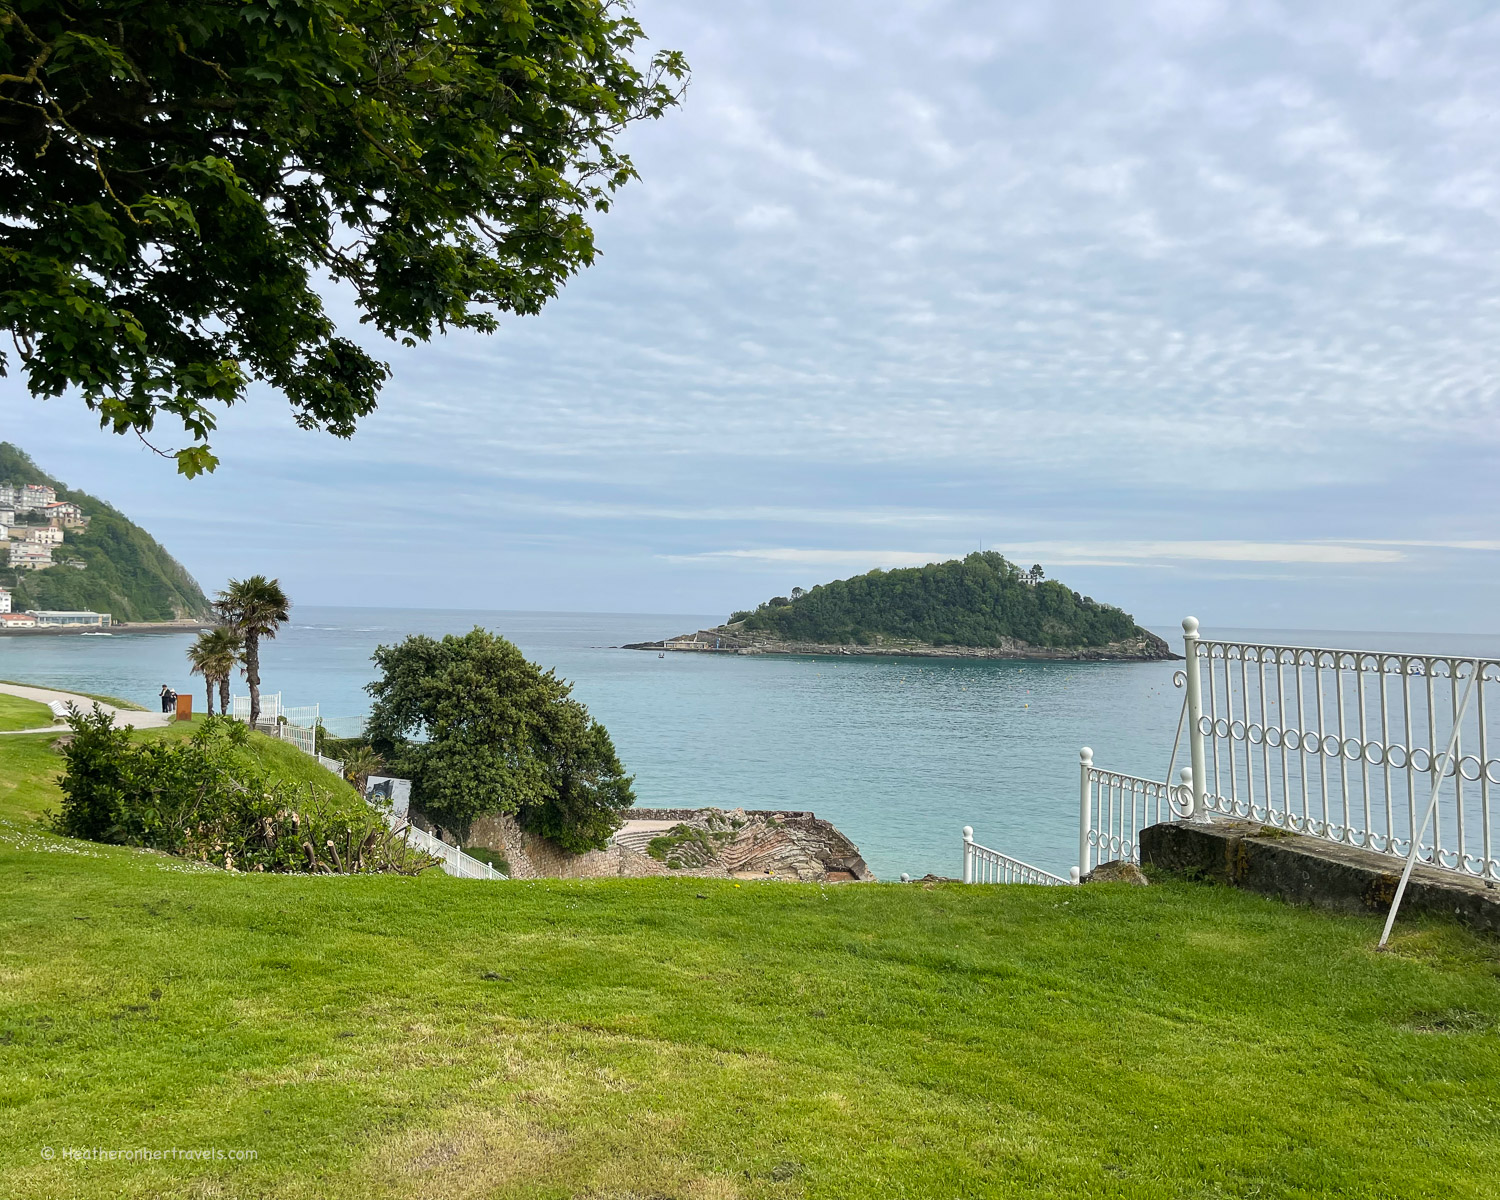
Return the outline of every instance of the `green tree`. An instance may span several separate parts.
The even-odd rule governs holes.
[[[243,650],[243,639],[232,627],[221,627],[202,631],[188,649],[191,672],[204,676],[207,698],[206,713],[211,717],[214,713],[215,686],[219,689],[221,715],[229,716],[229,680]]]
[[[259,643],[262,638],[274,639],[281,625],[289,620],[290,601],[276,580],[256,575],[241,581],[231,579],[227,588],[219,593],[214,603],[215,610],[243,643],[242,661],[250,696],[249,724],[254,729],[260,713]]]
[[[572,853],[602,847],[634,800],[631,785],[607,732],[571,694],[571,685],[528,661],[510,641],[477,627],[468,634],[440,639],[413,635],[397,646],[381,646],[373,657],[382,677],[367,686],[374,702],[365,730],[373,746],[394,768],[412,777],[415,799],[426,812],[465,840],[473,819],[486,814],[513,814],[524,829],[550,838]]]
[[[75,389],[106,428],[146,435],[161,417],[178,420],[192,444],[175,452],[178,469],[189,477],[217,465],[208,443],[220,408],[240,400],[253,379],[284,393],[299,424],[347,437],[373,408],[389,368],[336,330],[314,285],[324,277],[350,289],[363,321],[408,346],[450,327],[494,331],[499,313],[533,314],[596,255],[589,217],[637,172],[614,142],[628,124],[659,117],[680,98],[687,65],[675,51],[638,63],[643,31],[622,0],[200,0],[0,0],[0,329],[11,331],[31,392],[49,398]]]

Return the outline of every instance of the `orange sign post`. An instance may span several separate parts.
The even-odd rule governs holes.
[[[192,720],[192,695],[188,693],[178,693],[176,699],[175,720],[182,721]]]

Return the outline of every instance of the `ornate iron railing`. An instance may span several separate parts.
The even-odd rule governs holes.
[[[1140,830],[1151,825],[1189,815],[1192,810],[1192,793],[1189,770],[1185,768],[1179,785],[1171,785],[1093,766],[1092,749],[1085,747],[1080,750],[1080,834],[1078,871],[1083,876],[1100,863],[1118,860],[1139,861],[1138,835]]]
[[[1408,857],[1415,842],[1418,862],[1492,881],[1500,879],[1500,855],[1496,855],[1497,791],[1500,779],[1500,715],[1495,686],[1500,683],[1500,663],[1477,657],[1274,645],[1200,638],[1196,619],[1184,620],[1188,726],[1196,810],[1254,821],[1393,856]]]
[[[1025,883],[1055,886],[1077,883],[1077,870],[1072,871],[1073,879],[1065,879],[1002,853],[974,843],[972,826],[963,828],[963,856],[962,877],[964,883]]]

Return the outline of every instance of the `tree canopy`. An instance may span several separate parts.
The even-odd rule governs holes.
[[[867,643],[877,635],[913,640],[943,646],[997,647],[1010,637],[1038,647],[1093,647],[1136,636],[1139,632],[1132,618],[1120,609],[1077,594],[1056,581],[1046,581],[1039,565],[1025,572],[996,552],[975,552],[966,557],[916,568],[880,570],[806,590],[794,589],[792,598],[776,597],[753,610],[735,613],[730,618],[748,630],[769,632],[787,640],[821,643]]]
[[[498,312],[534,313],[596,255],[588,218],[636,173],[614,140],[633,121],[657,118],[679,98],[687,66],[676,51],[639,62],[644,33],[621,0],[299,0],[0,0],[0,328],[10,331],[32,393],[52,398],[74,388],[107,429],[147,435],[161,416],[178,421],[191,441],[174,455],[187,476],[215,467],[209,441],[220,408],[242,398],[250,381],[263,381],[287,396],[298,424],[347,437],[373,408],[389,368],[336,330],[317,289],[327,279],[351,289],[363,322],[408,345],[449,327],[494,331]]]
[[[370,743],[392,769],[413,779],[413,799],[434,819],[465,837],[474,818],[491,814],[513,814],[523,829],[550,838],[573,853],[603,847],[620,822],[620,812],[635,803],[631,785],[607,732],[571,694],[571,685],[528,661],[511,642],[479,627],[467,634],[436,639],[415,634],[396,646],[381,646],[373,657],[383,676],[367,686],[374,701],[365,732]]]

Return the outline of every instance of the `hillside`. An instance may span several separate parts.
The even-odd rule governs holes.
[[[158,542],[109,504],[85,492],[73,489],[47,475],[19,447],[0,441],[0,483],[51,485],[60,499],[75,503],[90,520],[86,529],[67,529],[65,542],[58,557],[79,560],[86,564],[82,569],[60,564],[32,572],[0,568],[0,584],[12,589],[14,609],[87,609],[111,613],[117,621],[151,621],[206,617],[209,610],[208,600],[195,580]]]
[[[696,635],[696,644],[642,643],[630,648],[700,648],[763,653],[892,653],[997,657],[1049,657],[1157,659],[1174,657],[1164,641],[1138,626],[1130,615],[1043,577],[1038,567],[1027,573],[996,552],[983,552],[918,568],[877,570],[766,601],[753,610],[734,613],[728,624]]]

